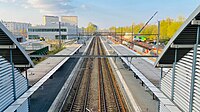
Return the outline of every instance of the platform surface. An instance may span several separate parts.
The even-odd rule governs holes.
[[[43,77],[57,65],[67,57],[50,57],[45,60],[34,66],[36,67],[28,69],[28,73],[29,85],[31,85],[31,86],[35,84],[37,82]],[[81,46],[81,44],[74,44],[66,46],[66,49],[63,50],[56,54],[57,55],[69,55],[73,53],[73,52],[78,50]]]
[[[148,88],[158,99],[164,108],[170,112],[181,112],[179,108],[175,105],[164,95],[162,91],[161,91],[155,86],[159,86],[160,75],[159,77],[160,70],[156,68],[153,67],[153,62],[147,58],[138,58],[132,59],[132,61],[130,61],[130,58],[127,58],[121,57],[122,61],[128,66],[130,67],[130,68]],[[122,45],[118,44],[111,44],[113,43],[108,41],[110,40],[106,40],[107,42],[105,43],[111,43],[109,44],[111,45],[107,44],[107,48],[111,48],[114,50],[108,50],[111,52],[115,51],[118,55],[130,55],[128,54],[135,55],[139,55],[139,54]],[[133,86],[130,80],[126,80],[126,83],[132,92],[132,94],[134,98],[140,106],[143,111],[143,107],[145,103],[142,104],[140,99],[141,95],[136,95],[136,92],[132,91],[133,88],[131,87]],[[149,99],[146,95],[142,95],[147,97],[143,97],[143,100]],[[124,79],[127,79],[126,76],[127,78],[126,74],[123,74]],[[147,100],[147,102],[152,103],[152,104],[156,102],[151,102],[151,100]],[[146,105],[146,107],[149,107],[151,105]],[[129,63],[131,62],[131,64]],[[143,94],[142,92],[141,94]],[[153,109],[155,109],[154,107]]]
[[[160,70],[158,68],[154,68],[153,66],[153,62],[147,58],[128,58],[129,61],[131,61],[132,65],[140,71],[146,78],[156,86],[158,87],[159,86],[160,76]],[[129,49],[122,45],[113,44],[112,46],[114,50],[118,52],[119,54],[128,55],[138,55],[137,53]]]

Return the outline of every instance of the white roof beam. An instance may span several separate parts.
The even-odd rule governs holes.
[[[170,47],[173,48],[193,48],[194,46],[195,45],[190,45],[178,44],[174,44],[172,43]]]
[[[0,49],[16,49],[17,48],[15,44],[11,45],[0,45]]]
[[[194,25],[200,25],[200,20],[195,20],[195,19],[191,21],[191,24]]]
[[[31,67],[31,65],[29,63],[28,65],[26,64],[22,65],[13,65],[18,68],[22,68]]]
[[[157,64],[156,68],[157,67],[168,68],[172,68],[173,66],[173,64]]]

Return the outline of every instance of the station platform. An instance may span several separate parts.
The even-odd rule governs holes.
[[[29,85],[31,86],[33,85],[37,82],[44,76],[49,72],[56,66],[65,59],[67,59],[70,57],[65,58],[67,57],[50,57],[40,63],[34,66],[36,67],[32,68],[31,68],[27,70],[28,74]],[[83,45],[79,44],[74,44],[70,45],[67,45],[65,49],[54,55],[72,55]]]
[[[128,61],[143,74],[148,80],[156,86],[159,87],[160,75],[160,70],[158,68],[154,68],[153,65],[154,62],[150,60],[147,58],[127,58]],[[134,51],[131,50],[124,46],[120,44],[113,44],[112,47],[114,50],[115,51],[119,54],[118,55],[122,54],[125,55],[140,55],[138,54]]]
[[[73,63],[75,66],[75,63],[72,59],[69,63],[65,63],[71,58],[69,57],[50,57],[38,64],[33,68],[28,69],[28,76],[29,82],[32,87],[30,88],[21,96],[6,109],[5,112],[13,112],[20,107],[22,103],[28,100],[31,102],[30,111],[30,112],[37,111],[44,112],[48,109],[58,92],[64,82],[70,73],[67,73],[67,71],[71,71],[69,69],[73,69],[70,67]],[[81,47],[82,49],[82,44],[73,44],[68,46],[63,50],[56,54],[57,55],[72,55],[76,53]],[[55,73],[54,80],[48,80]],[[61,68],[62,69],[62,73],[58,70]],[[66,69],[65,68],[66,67],[68,67],[68,69]],[[61,66],[65,66],[64,68]]]
[[[172,112],[181,112],[179,108],[172,102],[167,98],[165,94],[155,86],[159,86],[160,75],[159,77],[160,70],[153,67],[153,62],[147,58],[137,58],[133,59],[121,57],[121,63],[118,57],[117,59],[112,58],[112,60],[115,60],[115,63],[117,67],[115,67],[115,71],[119,71],[118,76],[120,80],[120,83],[122,83],[122,88],[126,91],[125,96],[128,96],[129,100],[129,101],[133,106],[135,111],[138,112],[146,111],[150,111],[155,112],[153,111],[158,111],[160,107],[164,107],[167,111]],[[124,46],[119,44],[118,45],[114,44],[110,41],[105,38],[103,38],[104,43],[109,53],[111,54],[115,53],[119,55],[140,55],[135,52]],[[133,72],[131,73],[124,69],[120,69],[126,65],[128,70],[129,69]],[[153,100],[151,95],[156,96],[158,100]],[[138,79],[134,77],[136,76],[141,80],[136,80]],[[137,84],[138,82],[143,84]],[[142,86],[145,85],[145,88]]]

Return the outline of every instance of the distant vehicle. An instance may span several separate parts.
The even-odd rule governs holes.
[[[45,38],[44,37],[40,37],[40,41],[45,41]]]
[[[134,40],[141,42],[145,42],[147,39],[147,37],[143,36],[138,36],[134,37]]]
[[[145,42],[147,39],[147,37],[143,36],[136,36],[132,35],[135,33],[125,33],[124,38],[126,40],[132,40],[133,37],[134,39],[133,40],[141,42]]]

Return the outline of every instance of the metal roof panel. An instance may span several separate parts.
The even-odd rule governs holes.
[[[24,67],[28,65],[31,67],[35,66],[34,65],[32,61],[21,45],[19,43],[10,31],[0,22],[0,45],[16,45],[16,49],[13,49],[13,63],[16,65],[24,65]],[[0,49],[0,55],[7,59],[9,62],[10,60],[10,50],[8,49]]]
[[[200,5],[187,19],[184,23],[175,34],[170,40],[166,46],[163,51],[158,58],[154,65],[156,67],[158,67],[161,63],[162,65],[167,64],[172,64],[174,61],[174,57],[175,53],[174,52],[174,48],[169,47],[173,44],[190,45],[194,45],[196,43],[197,29],[197,25],[191,25],[191,21],[195,19],[198,20],[200,20]],[[189,52],[192,48],[182,49],[184,48],[179,48],[178,51],[178,57],[177,61],[182,58],[185,54]]]

